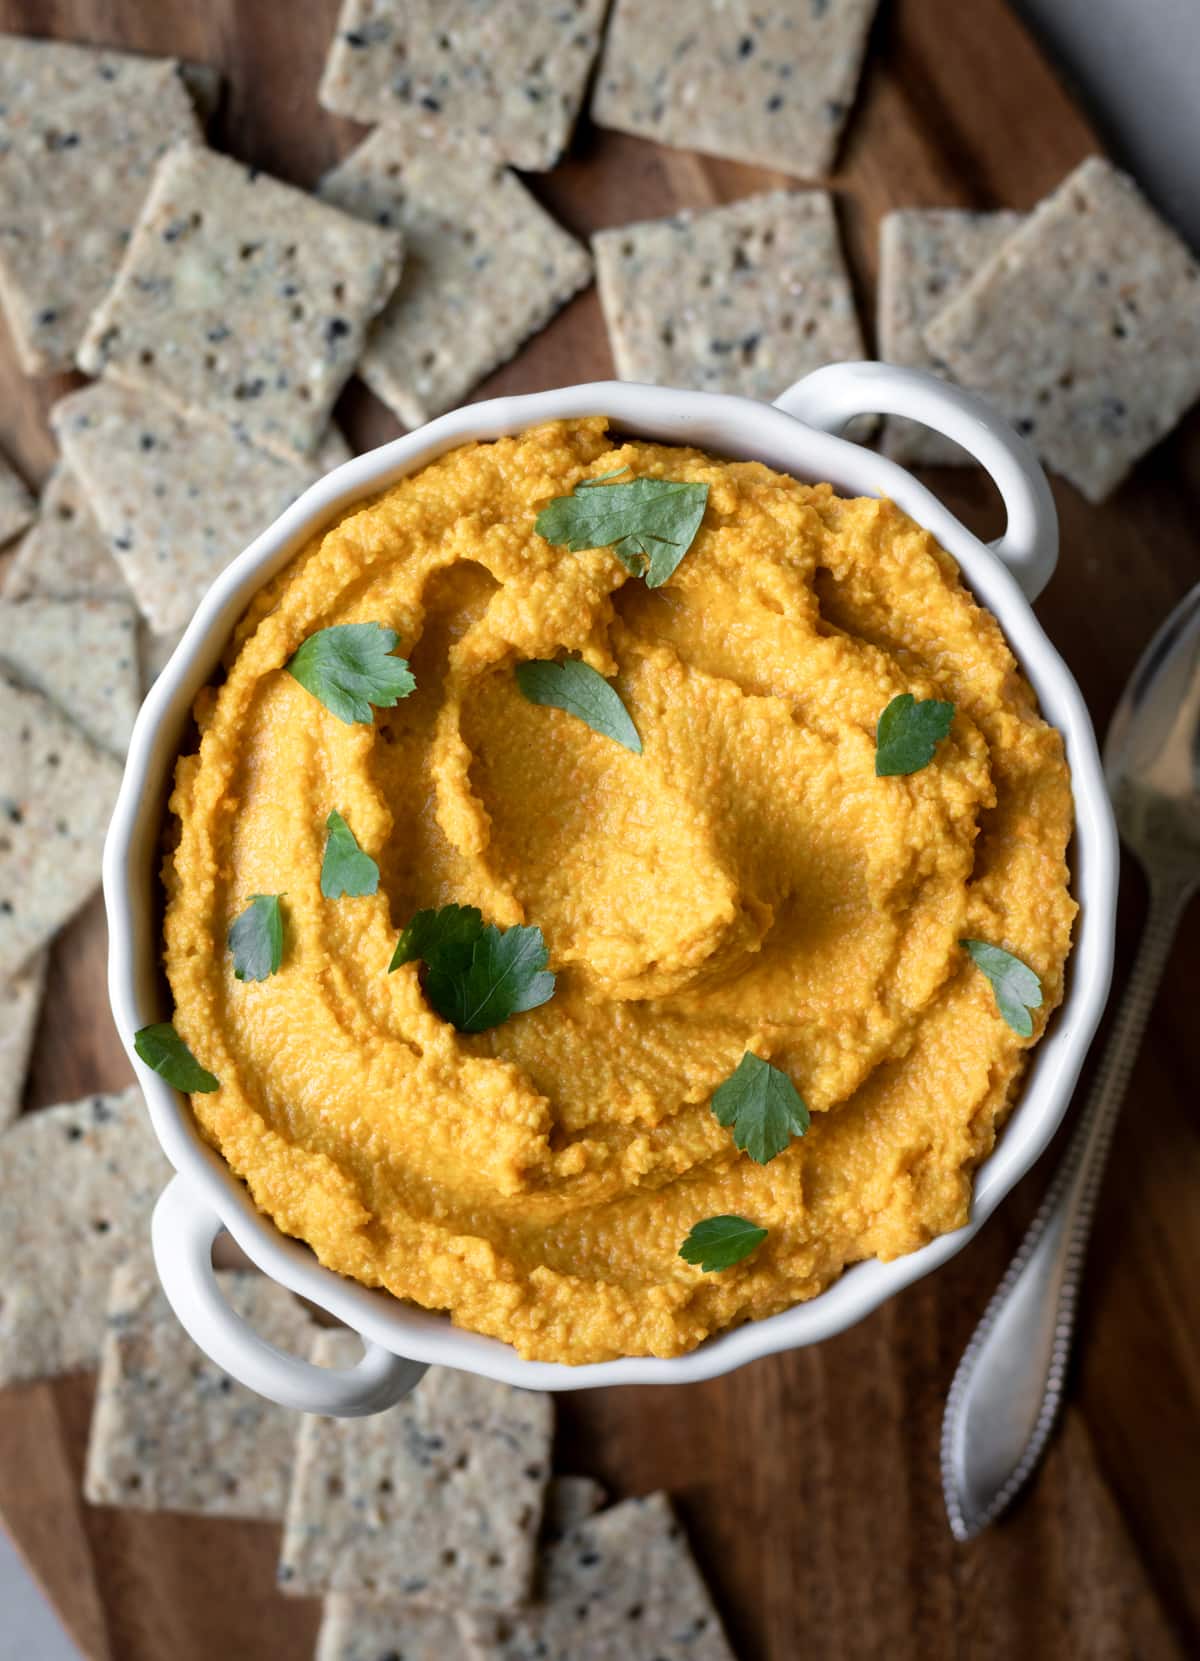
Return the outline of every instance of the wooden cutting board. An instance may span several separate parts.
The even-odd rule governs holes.
[[[725,1379],[679,1389],[593,1392],[561,1400],[559,1467],[598,1475],[617,1497],[664,1486],[675,1495],[742,1661],[982,1658],[1171,1658],[1200,1653],[1200,1211],[1200,1039],[1194,1009],[1200,966],[1193,916],[1156,1011],[1133,1082],[1097,1224],[1066,1422],[1033,1489],[1004,1524],[965,1549],[951,1542],[937,1476],[940,1412],[954,1365],[1047,1179],[1048,1165],[1032,1175],[961,1257],[845,1335],[821,1347],[759,1362]],[[84,1653],[95,1661],[276,1661],[309,1655],[319,1610],[274,1592],[274,1528],[87,1508],[78,1498],[92,1381],[81,1377],[0,1394],[0,1513]],[[863,87],[834,186],[868,328],[879,216],[896,205],[1031,206],[1098,141],[1002,0],[883,0]],[[176,54],[219,65],[230,83],[212,138],[220,148],[306,185],[353,143],[357,129],[319,111],[314,94],[337,0],[155,0],[0,0],[0,27]],[[1063,525],[1063,561],[1038,610],[1078,676],[1100,728],[1150,632],[1200,572],[1200,420],[1193,416],[1103,509],[1055,487]],[[783,181],[777,176],[584,128],[568,162],[531,182],[539,197],[576,233],[736,197]],[[57,943],[28,1098],[29,1109],[125,1082],[129,1074],[105,1009],[103,917],[94,903]],[[531,390],[612,373],[595,291],[578,299],[479,395]],[[44,413],[68,382],[26,383],[0,346],[0,439],[37,479],[53,459]],[[994,532],[999,511],[990,484],[971,471],[943,470],[934,482],[973,528]],[[394,435],[395,422],[358,388],[339,411],[361,448]],[[1116,978],[1121,982],[1144,910],[1140,879],[1128,871]]]

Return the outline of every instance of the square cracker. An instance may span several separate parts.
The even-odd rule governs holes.
[[[131,597],[106,600],[64,599],[35,596],[19,601],[0,600],[0,659],[22,682],[43,693],[96,744],[118,756],[124,756],[141,699],[141,675],[138,651],[138,616]]]
[[[172,148],[159,164],[116,281],[92,318],[78,355],[79,367],[162,393],[188,412],[227,423],[246,438],[287,458],[312,456],[328,426],[332,406],[360,355],[367,325],[389,297],[399,276],[403,244],[396,232],[366,225],[288,185],[199,146],[186,144]]]
[[[606,1661],[618,1655],[625,1661],[734,1661],[708,1592],[665,1493],[624,1502],[579,1523],[546,1552],[542,1565],[539,1602],[511,1616],[461,1616],[460,1624],[472,1658],[485,1661]]]
[[[362,219],[402,230],[406,261],[396,292],[370,331],[358,373],[407,426],[415,427],[459,403],[489,372],[506,360],[592,277],[588,252],[541,209],[511,171],[479,159],[454,157],[381,126],[319,184],[319,196]]]
[[[103,380],[67,396],[54,406],[50,419],[62,450],[84,489],[111,551],[153,631],[167,634],[182,630],[215,577],[324,470],[325,451],[304,466],[286,462],[249,444],[227,427],[194,420],[152,393]],[[326,441],[330,450],[345,449],[338,435]]]
[[[277,1521],[282,1517],[294,1454],[296,1416],[228,1378],[193,1344],[171,1309],[152,1269],[141,1261],[120,1265],[112,1279],[86,1463],[84,1495],[95,1504]],[[282,1287],[255,1272],[219,1271],[216,1278],[230,1307],[266,1341],[289,1353],[307,1356],[316,1328],[302,1306]]]
[[[19,973],[0,981],[0,1132],[18,1116],[34,1037],[40,1012],[46,977],[47,960],[45,953],[40,953]]]
[[[979,212],[957,209],[903,209],[890,212],[881,223],[877,329],[880,357],[890,364],[927,370],[949,379],[946,367],[926,346],[922,330],[994,253],[1022,222],[1022,215],[1012,211]],[[972,458],[950,439],[916,422],[890,416],[884,428],[884,453],[902,464],[948,465],[970,463]]]
[[[449,1369],[433,1369],[407,1398],[386,1412],[364,1419],[305,1418],[299,1430],[294,1481],[286,1514],[279,1572],[280,1585],[289,1593],[343,1592],[405,1600],[428,1607],[502,1609],[518,1606],[531,1592],[536,1542],[549,1470],[553,1417],[550,1398]],[[355,1340],[343,1331],[320,1334],[312,1358],[322,1364],[348,1364],[357,1352]]]
[[[601,231],[593,239],[600,296],[618,372],[622,379],[737,393],[770,400],[807,372],[828,362],[863,356],[862,340],[830,196],[823,191],[777,192],[746,198],[720,208]]]
[[[318,99],[328,109],[366,124],[385,123],[414,138],[490,156],[532,172],[551,168],[567,144],[581,105],[609,0],[567,0],[554,6],[542,0],[344,0],[320,85]]]
[[[4,456],[0,454],[0,547],[6,545],[33,521],[35,514],[34,502],[30,492],[22,479]]]
[[[34,525],[20,541],[0,591],[4,599],[22,599],[32,595],[70,599],[129,599],[130,590],[91,511],[82,483],[60,458],[43,488]]]
[[[464,1641],[455,1617],[448,1612],[421,1609],[393,1600],[377,1601],[335,1592],[326,1597],[314,1661],[381,1661],[391,1655],[403,1656],[404,1661],[464,1661]],[[554,1477],[547,1490],[541,1542],[560,1539],[565,1531],[604,1505],[604,1489],[586,1476]]]
[[[174,142],[200,136],[192,105],[173,60],[157,59],[65,43],[0,36],[0,295],[23,371],[40,375],[69,368],[89,317],[113,281],[159,156]]]
[[[0,977],[12,976],[77,911],[99,883],[103,839],[120,784],[121,764],[91,741],[40,693],[21,687],[0,673]]]
[[[455,1616],[450,1612],[420,1609],[390,1601],[377,1602],[334,1592],[325,1599],[313,1661],[467,1661],[467,1651]]]
[[[4,1135],[0,1163],[0,1284],[5,1289],[0,1311],[0,1384],[50,1377],[96,1366],[105,1326],[105,1302],[110,1278],[118,1263],[135,1258],[150,1263],[149,1226],[152,1207],[171,1172],[153,1134],[140,1091],[133,1087],[117,1095],[96,1095],[22,1116]]]
[[[668,7],[659,0],[615,0],[590,109],[596,123],[683,148],[711,153],[815,179],[830,171],[843,124],[853,102],[876,0],[694,0]]]
[[[924,332],[928,348],[945,362],[956,380],[988,396],[1036,446],[1047,465],[1067,478],[1092,502],[1101,502],[1200,395],[1200,267],[1184,244],[1151,208],[1128,177],[1100,158],[1091,156],[1046,198]]]

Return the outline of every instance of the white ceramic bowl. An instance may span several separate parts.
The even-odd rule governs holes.
[[[720,1374],[755,1358],[836,1334],[962,1249],[1047,1145],[1062,1117],[1105,1001],[1111,969],[1117,873],[1116,838],[1092,726],[1075,683],[1029,607],[1054,571],[1058,527],[1047,483],[1030,448],[980,401],[923,374],[866,362],[826,367],[791,388],[773,407],[738,397],[617,383],[599,383],[473,404],[342,466],[310,488],[216,580],[139,714],[105,851],[104,888],[110,931],[109,988],[116,1025],[135,1066],[156,1133],[177,1174],[162,1194],[153,1219],[153,1246],[163,1286],[183,1326],[225,1371],[266,1396],[306,1411],[347,1415],[378,1411],[407,1392],[431,1362],[466,1369],[517,1385],[558,1391],[614,1384],[686,1382]],[[195,694],[210,679],[226,641],[251,597],[311,536],[356,503],[466,441],[494,439],[548,420],[605,414],[622,432],[764,462],[807,481],[829,481],[844,495],[888,495],[953,554],[977,599],[996,615],[1038,695],[1044,715],[1065,735],[1075,800],[1074,883],[1081,910],[1064,1003],[1036,1051],[1016,1108],[995,1149],[976,1174],[971,1222],[894,1262],[857,1264],[813,1301],[720,1335],[676,1359],[629,1358],[577,1367],[521,1360],[512,1348],[323,1268],[308,1247],[280,1233],[194,1126],[187,1101],[133,1056],[134,1031],[172,1014],[160,962],[156,884],[165,801]],[[990,549],[970,534],[928,490],[897,465],[835,435],[856,415],[879,412],[909,416],[951,436],[976,456],[1000,489],[1007,513],[1007,532]],[[271,1348],[231,1312],[218,1291],[211,1264],[212,1242],[224,1227],[262,1271],[329,1312],[364,1337],[364,1358],[352,1369],[322,1369]]]

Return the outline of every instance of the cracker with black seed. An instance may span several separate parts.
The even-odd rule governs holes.
[[[382,1661],[389,1656],[402,1656],[405,1661],[464,1661],[464,1642],[456,1618],[448,1612],[421,1609],[393,1600],[380,1601],[333,1592],[324,1600],[323,1615],[314,1661]],[[565,1531],[602,1507],[606,1498],[601,1485],[583,1476],[554,1477],[547,1491],[541,1538],[542,1545],[560,1539]]]
[[[143,622],[139,634],[139,661],[143,694],[152,686],[173,654],[182,637],[182,631],[156,632]]]
[[[4,599],[22,599],[34,595],[67,599],[129,599],[130,590],[91,511],[85,491],[73,471],[60,458],[46,482],[38,505],[36,521],[19,543],[0,590]]]
[[[547,1551],[542,1562],[538,1602],[515,1615],[478,1617],[465,1614],[459,1621],[473,1661],[608,1661],[617,1655],[624,1661],[734,1661],[708,1592],[665,1493],[624,1502],[578,1523]]]
[[[386,1412],[365,1419],[306,1418],[299,1431],[294,1481],[286,1515],[279,1573],[280,1587],[293,1594],[340,1592],[395,1599],[444,1610],[514,1608],[529,1596],[549,1466],[553,1423],[551,1399],[450,1369],[433,1369],[409,1396]],[[312,1357],[322,1364],[351,1365],[357,1353],[355,1340],[344,1332],[319,1335]]]
[[[120,784],[121,765],[113,756],[98,748],[41,693],[22,687],[0,673],[0,978],[16,974],[89,897],[99,882],[103,839]]]
[[[69,369],[88,320],[114,279],[158,159],[172,143],[200,136],[195,115],[175,62],[59,42],[0,36],[0,296],[22,369],[32,375]]]
[[[926,345],[947,364],[955,379],[989,398],[1035,445],[1047,465],[1071,481],[1089,501],[1100,502],[1118,485],[1139,458],[1165,435],[1200,395],[1200,264],[1140,194],[1133,181],[1100,157],[1090,157],[1048,196],[925,330]]]
[[[105,1326],[105,1304],[111,1275],[120,1262],[137,1259],[150,1264],[150,1212],[171,1171],[152,1131],[140,1091],[132,1087],[116,1095],[96,1095],[22,1116],[3,1135],[0,1177],[0,1384],[51,1377],[96,1366]]]
[[[170,149],[159,165],[116,281],[89,324],[77,358],[81,368],[165,395],[190,414],[228,423],[239,435],[288,459],[310,459],[328,427],[332,406],[361,354],[367,326],[392,293],[401,269],[402,240],[396,232],[358,221],[303,192],[203,147],[185,144]]]
[[[830,172],[843,126],[854,99],[876,0],[692,0],[686,5],[664,6],[657,0],[615,0],[590,109],[595,123],[686,149],[702,151],[805,177],[818,178]]]
[[[5,457],[0,453],[0,547],[9,543],[32,523],[35,515],[35,506],[33,498],[25,483]]]
[[[455,1616],[450,1612],[420,1609],[389,1601],[375,1601],[337,1593],[326,1596],[313,1661],[466,1661],[466,1649]]]
[[[385,123],[412,138],[508,162],[531,172],[552,167],[570,139],[599,42],[607,0],[444,0],[344,0],[317,96],[326,108],[366,124]]]
[[[51,422],[64,455],[83,486],[108,547],[154,632],[179,632],[191,618],[201,598],[221,571],[323,471],[341,460],[345,442],[333,432],[317,457],[302,467],[256,448],[225,426],[192,419],[158,396],[105,379],[60,400],[51,411]]]
[[[296,1416],[225,1376],[189,1338],[166,1300],[153,1269],[139,1261],[119,1266],[111,1283],[84,1477],[84,1496],[94,1504],[276,1521],[282,1517],[294,1454]],[[258,1336],[286,1353],[307,1356],[316,1328],[302,1306],[282,1287],[256,1272],[217,1271],[221,1296]]]
[[[319,196],[362,219],[403,231],[406,262],[393,297],[370,331],[359,369],[364,380],[407,426],[414,427],[456,405],[490,372],[509,358],[592,278],[588,252],[549,217],[509,170],[475,157],[455,157],[381,125],[320,183]]]
[[[19,1113],[33,1040],[41,1009],[47,966],[46,953],[39,953],[25,969],[0,981],[0,1132],[11,1123]]]
[[[880,357],[889,364],[926,370],[950,379],[945,365],[927,348],[922,331],[1022,223],[1022,215],[1012,211],[979,212],[957,209],[903,209],[887,214],[880,227],[880,269],[877,296],[877,327]],[[969,463],[973,459],[950,439],[916,422],[889,416],[884,431],[884,452],[902,464],[947,465]]]
[[[770,401],[807,372],[829,362],[862,357],[862,340],[830,197],[826,192],[775,192],[747,198],[709,211],[630,225],[598,233],[593,239],[600,296],[618,372],[622,379],[737,393]]]
[[[99,600],[34,597],[18,601],[0,600],[0,663],[11,669],[21,682],[41,692],[98,745],[118,756],[124,756],[141,699],[141,674],[138,653],[138,617],[132,598]]]

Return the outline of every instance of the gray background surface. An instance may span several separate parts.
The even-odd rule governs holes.
[[[1200,0],[1013,0],[1014,5],[1042,38],[1108,140],[1116,159],[1129,168],[1164,212],[1200,252]],[[0,1661],[77,1661],[76,1653],[0,1530]],[[970,0],[962,0],[965,27],[969,18]]]

